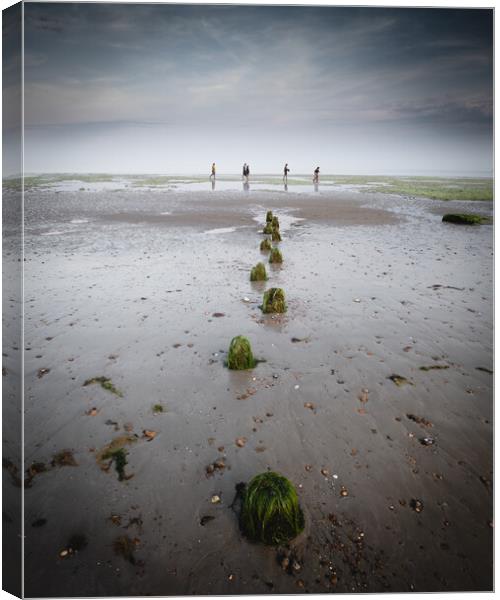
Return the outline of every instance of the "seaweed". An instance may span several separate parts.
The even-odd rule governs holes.
[[[130,479],[133,475],[125,475],[125,467],[127,463],[127,452],[124,447],[137,441],[137,436],[135,435],[124,435],[116,437],[99,452],[98,452],[95,459],[103,471],[108,471],[112,463],[114,463],[116,472],[118,473],[118,480],[122,481]]]
[[[112,393],[120,397],[124,397],[123,396],[122,392],[115,387],[110,379],[103,376],[99,376],[85,381],[83,385],[84,387],[93,384],[100,384],[103,389]]]
[[[275,247],[273,247],[270,253],[269,259],[269,263],[282,263],[283,261],[283,257],[279,248]]]
[[[267,211],[266,216],[266,221],[267,223],[272,222],[273,219],[273,215],[272,211]]]
[[[285,294],[283,289],[279,288],[271,288],[265,292],[263,298],[263,303],[261,308],[264,313],[282,313],[286,312],[287,308],[285,300]]]
[[[120,536],[114,540],[113,544],[113,548],[116,554],[122,557],[133,565],[136,563],[134,555],[135,549],[135,544],[133,540],[128,536]]]
[[[79,466],[75,459],[73,455],[73,451],[65,449],[67,450],[62,450],[56,453],[53,457],[51,463],[52,467],[59,466],[59,467],[66,466]]]
[[[400,387],[405,384],[412,385],[413,385],[413,383],[403,376],[395,374],[392,375],[387,378],[389,379],[395,383],[398,387]]]
[[[263,252],[271,251],[272,247],[270,240],[267,238],[263,240],[262,241],[260,245],[260,251]]]
[[[272,233],[272,241],[275,242],[281,242],[282,240],[279,230],[275,229],[274,229]]]
[[[152,408],[152,410],[154,414],[163,413],[164,411],[164,407],[160,404],[154,404]]]
[[[445,214],[442,219],[442,222],[447,222],[456,224],[471,225],[479,225],[489,220],[489,219],[476,214],[471,214],[459,213],[455,214],[451,213],[449,214]]]
[[[280,226],[279,224],[279,220],[277,216],[273,216],[271,222],[272,225],[275,230],[279,230]]]
[[[251,281],[265,281],[268,279],[266,270],[265,265],[261,262],[259,262],[258,264],[251,269],[250,278]]]
[[[254,477],[245,489],[243,495],[240,517],[240,527],[242,531],[250,540],[262,542],[268,545],[279,545],[287,543],[303,531],[305,522],[303,513],[300,507],[296,490],[289,480],[281,475],[274,472],[265,472]]]
[[[274,228],[272,225],[272,223],[268,222],[265,226],[263,230],[263,233],[269,235],[273,234]]]
[[[231,341],[228,353],[227,365],[230,370],[245,370],[254,368],[257,363],[253,355],[249,340],[243,336],[236,336]]]
[[[449,365],[431,365],[429,366],[423,366],[419,367],[419,370],[423,371],[438,370],[442,370],[449,369]]]

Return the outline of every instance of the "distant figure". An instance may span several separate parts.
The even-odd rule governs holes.
[[[250,170],[249,165],[245,163],[244,171],[243,174],[245,179],[245,183],[248,184],[249,180]]]
[[[216,166],[215,162],[213,163],[212,163],[210,179],[213,181],[215,181],[216,175]]]
[[[242,180],[246,179],[245,178],[246,171],[247,165],[248,164],[244,163],[242,169]]]
[[[319,166],[314,170],[313,183],[318,184],[319,182],[319,174],[320,170]]]
[[[288,173],[290,170],[288,167],[288,163],[286,163],[284,167],[283,174],[283,181],[286,185],[288,181]]]

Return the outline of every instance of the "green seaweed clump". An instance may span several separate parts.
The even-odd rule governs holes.
[[[272,211],[267,211],[266,216],[266,221],[267,223],[272,222],[273,219],[273,215]]]
[[[277,216],[273,216],[272,219],[271,223],[274,229],[278,229],[278,231],[280,226],[279,224],[279,220]]]
[[[154,414],[162,413],[164,412],[164,408],[163,405],[159,404],[154,404],[152,408]]]
[[[258,264],[251,269],[250,278],[251,281],[265,281],[268,279],[266,270],[265,265],[261,262],[259,262]]]
[[[479,215],[473,214],[445,214],[442,219],[442,222],[447,222],[456,224],[473,225],[479,225],[488,219]]]
[[[278,229],[274,229],[272,233],[272,241],[275,242],[281,242],[282,240],[280,233]]]
[[[254,358],[249,340],[243,336],[236,336],[231,341],[228,353],[227,365],[230,370],[245,370],[254,368],[257,362]]]
[[[263,240],[262,241],[260,245],[260,251],[263,252],[270,251],[272,247],[270,240],[267,238]]]
[[[283,289],[279,288],[271,288],[265,292],[263,298],[263,303],[261,308],[264,313],[282,313],[286,312],[287,308],[285,301],[285,294]]]
[[[125,474],[125,467],[127,464],[127,451],[123,448],[119,448],[110,450],[102,455],[102,459],[105,460],[111,459],[111,460],[115,465],[115,469],[118,474],[118,480],[122,481],[127,478]]]
[[[271,263],[281,263],[283,262],[283,258],[280,250],[276,247],[273,247],[270,254],[269,261]]]
[[[263,230],[263,233],[267,235],[271,235],[273,233],[274,229],[271,222],[267,222]]]
[[[102,376],[96,377],[85,381],[83,385],[84,387],[93,384],[100,384],[103,389],[112,393],[120,397],[124,397],[123,396],[122,392],[115,387],[110,379]]]
[[[297,493],[294,487],[288,479],[274,472],[265,472],[254,477],[244,491],[240,519],[240,526],[243,533],[252,541],[259,541],[269,545],[279,545],[287,543],[303,531],[304,527],[304,516],[299,504]]]

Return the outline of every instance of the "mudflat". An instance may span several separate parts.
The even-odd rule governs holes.
[[[492,590],[493,341],[492,288],[493,226],[459,226],[440,222],[445,212],[474,212],[491,217],[491,202],[444,201],[328,186],[318,189],[192,189],[188,185],[164,190],[33,187],[25,195],[25,341],[26,595],[31,596],[137,595]],[[296,486],[307,528],[293,546],[297,569],[283,570],[278,549],[248,542],[240,532],[234,506],[235,486],[268,469],[282,473]],[[266,210],[273,210],[281,222],[283,264],[270,266],[259,250]],[[230,341],[236,335],[247,336],[260,363],[253,370],[230,372],[224,364]],[[265,288],[283,287],[289,308],[285,315],[264,315],[259,307]],[[269,281],[250,283],[250,270],[259,260],[266,263]],[[15,349],[5,348],[6,382]]]

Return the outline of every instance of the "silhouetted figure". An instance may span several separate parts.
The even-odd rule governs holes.
[[[249,165],[245,163],[243,174],[244,175],[245,183],[248,184],[249,182],[250,169]]]
[[[283,181],[286,185],[288,181],[288,173],[290,170],[288,167],[288,163],[286,163],[284,167],[283,174]]]
[[[245,178],[246,171],[247,165],[248,164],[244,163],[242,169],[242,180],[246,179]]]
[[[319,166],[314,170],[313,183],[318,184],[319,184],[319,176],[320,170]]]
[[[212,163],[210,179],[213,181],[215,181],[216,175],[216,166],[215,162]]]

